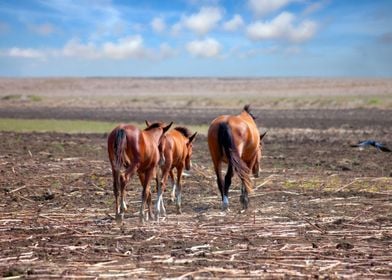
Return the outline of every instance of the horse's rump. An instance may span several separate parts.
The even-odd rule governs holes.
[[[221,122],[218,126],[217,139],[219,147],[223,150],[219,151],[226,156],[228,164],[232,166],[233,169],[244,182],[244,184],[248,192],[252,192],[252,184],[249,177],[250,170],[243,160],[242,160],[238,150],[234,142],[233,136],[233,132],[231,126],[226,122]]]
[[[120,128],[115,131],[115,137],[113,149],[114,149],[115,161],[114,167],[117,172],[120,171],[121,168],[124,164],[124,155],[126,148],[126,142],[127,142],[125,129],[121,128]]]

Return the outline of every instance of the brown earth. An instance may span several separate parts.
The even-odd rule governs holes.
[[[149,107],[145,108],[114,108],[64,107],[51,108],[49,107],[29,107],[13,106],[0,109],[0,118],[48,119],[98,120],[103,121],[144,123],[144,120],[162,120],[168,122],[173,120],[177,123],[183,124],[200,125],[208,125],[216,116],[224,114],[237,114],[243,104],[241,104],[238,109],[216,108],[189,108],[169,107],[153,108]],[[336,128],[353,129],[371,129],[384,130],[392,127],[392,110],[368,109],[346,109],[342,110],[332,109],[309,109],[297,110],[287,109],[277,110],[253,108],[252,111],[259,121],[259,125],[268,128],[306,128],[327,129],[332,127]]]
[[[134,178],[128,187],[128,208],[123,225],[119,225],[113,220],[114,208],[111,173],[106,153],[106,134],[20,133],[0,132],[0,277],[37,279],[60,278],[155,278],[213,279],[232,278],[319,278],[390,279],[392,275],[392,153],[383,153],[371,148],[361,150],[348,146],[360,140],[375,139],[391,146],[392,111],[376,109],[272,110],[255,106],[254,110],[259,127],[267,130],[261,176],[253,179],[255,189],[250,198],[250,210],[239,214],[239,181],[235,178],[230,193],[230,212],[222,212],[205,136],[199,135],[194,146],[193,167],[188,177],[184,177],[183,214],[175,215],[175,208],[166,195],[167,217],[159,222],[151,221],[142,226],[138,220],[141,192],[140,183]],[[46,103],[31,104],[21,100],[4,100],[0,104],[0,117],[45,118],[111,120],[120,121],[149,119],[180,120],[184,124],[208,124],[211,119],[220,114],[238,112],[238,108],[184,106],[162,107],[154,105],[142,107],[90,106],[88,99],[77,106],[63,106]],[[31,92],[32,86],[24,82],[16,88]],[[0,88],[9,90],[10,85],[3,81]],[[75,92],[84,92],[74,85]]]
[[[52,277],[71,278],[85,277],[162,278],[182,277],[189,278],[220,278],[224,277],[267,278],[315,277],[338,278],[344,277],[363,278],[391,278],[392,244],[392,173],[391,154],[368,149],[362,151],[348,147],[348,142],[371,137],[388,142],[391,131],[390,127],[383,130],[317,129],[270,128],[267,138],[261,177],[254,180],[255,190],[251,198],[251,208],[245,213],[239,214],[239,182],[235,179],[231,192],[231,211],[227,213],[220,212],[220,201],[207,149],[205,136],[199,136],[194,147],[194,167],[189,176],[184,179],[183,215],[175,215],[175,206],[166,199],[168,215],[165,220],[142,225],[137,221],[141,187],[135,178],[130,185],[128,193],[129,208],[122,226],[117,225],[113,219],[112,179],[106,154],[106,135],[85,135],[21,133],[0,133],[0,232],[0,275],[4,277],[18,276],[43,279]]]

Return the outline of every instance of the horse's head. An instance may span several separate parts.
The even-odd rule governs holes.
[[[254,120],[256,119],[255,115],[251,112],[250,108],[250,104],[248,104],[244,106],[243,111],[244,112],[248,113],[246,114],[248,115]]]
[[[265,136],[267,133],[267,131],[264,132],[264,133],[260,135],[260,149],[263,150],[263,145],[264,147],[263,141],[262,141]]]
[[[197,134],[197,132],[196,132],[188,138],[188,141],[186,145],[187,149],[187,152],[185,160],[185,166],[186,170],[190,170],[191,166],[191,159],[193,147],[192,141],[193,142]]]

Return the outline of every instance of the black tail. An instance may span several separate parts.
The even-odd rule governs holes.
[[[252,183],[249,176],[250,171],[249,169],[240,157],[237,149],[234,144],[232,135],[232,131],[230,127],[227,123],[220,123],[218,130],[218,141],[222,148],[228,160],[228,164],[232,166],[234,171],[235,171],[243,182],[248,193],[253,191]]]
[[[116,131],[116,132],[114,144],[115,165],[115,169],[116,171],[120,171],[121,167],[123,166],[124,162],[123,163],[125,149],[126,143],[126,134],[123,128]]]

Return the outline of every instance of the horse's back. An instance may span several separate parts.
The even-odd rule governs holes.
[[[182,162],[185,158],[186,154],[186,143],[187,139],[185,139],[186,137],[180,132],[176,130],[171,130],[165,135],[166,139],[165,148],[165,155],[166,157],[170,157],[172,160],[172,165],[177,165]]]
[[[140,166],[140,170],[145,170],[151,168],[151,166],[155,166],[158,164],[160,156],[159,153],[159,149],[158,144],[154,142],[154,140],[150,137],[148,135],[145,131],[141,131],[140,136],[139,145],[141,165]]]
[[[218,117],[211,122],[208,133],[208,142],[211,154],[217,154],[223,156],[221,152],[218,136],[219,132],[219,128],[222,123],[226,123],[229,128],[235,145],[242,158],[246,159],[253,156],[257,150],[260,144],[259,135],[258,131],[257,126],[253,120],[243,116],[245,115],[239,114],[241,115],[230,116],[232,115],[223,115]]]

